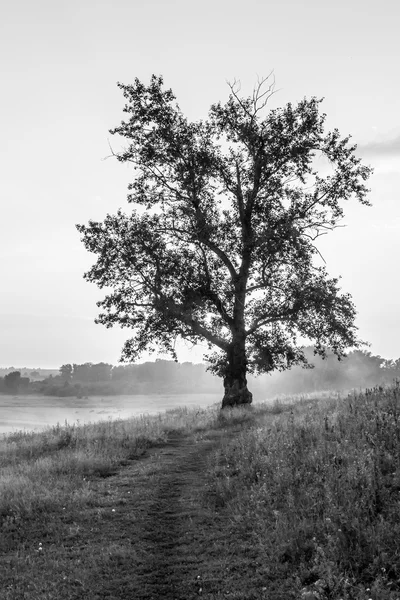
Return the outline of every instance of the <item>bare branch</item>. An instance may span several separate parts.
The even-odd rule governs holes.
[[[111,154],[107,156],[102,158],[101,160],[104,161],[108,159],[109,158],[117,157],[117,155],[113,150],[110,142],[108,138],[107,141],[109,148],[111,152]]]
[[[258,78],[257,84],[254,89],[252,97],[253,101],[254,109],[254,116],[265,107],[272,96],[280,90],[275,90],[275,78],[274,71],[272,70],[267,76],[262,78]],[[269,79],[273,74],[273,80],[272,82],[265,91],[261,91],[264,85]],[[260,106],[257,104],[264,98]]]

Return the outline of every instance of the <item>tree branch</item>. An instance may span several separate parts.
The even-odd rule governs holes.
[[[169,297],[166,301],[166,305],[163,303],[168,314],[175,319],[191,327],[193,334],[201,336],[218,347],[226,351],[229,346],[229,342],[211,332],[206,328],[200,322],[193,318],[192,311],[187,311],[186,307],[178,304]],[[185,338],[185,332],[181,331],[180,335]]]

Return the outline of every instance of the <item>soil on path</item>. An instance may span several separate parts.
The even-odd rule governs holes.
[[[217,431],[213,439],[195,440],[172,434],[165,446],[151,449],[147,458],[129,462],[116,473],[106,479],[93,479],[90,484],[95,500],[81,512],[65,514],[65,518],[49,515],[44,531],[40,532],[41,552],[32,553],[32,544],[38,544],[38,536],[34,526],[21,545],[21,540],[9,558],[2,600],[81,600],[159,600],[190,600],[194,598],[267,598],[257,584],[257,570],[256,557],[243,539],[241,554],[237,553],[237,539],[230,540],[229,523],[211,504],[204,501],[207,462],[212,451],[218,447],[221,438],[234,432]],[[261,592],[247,595],[243,587],[243,575],[251,570],[252,582]],[[31,570],[22,566],[28,552],[33,563]]]

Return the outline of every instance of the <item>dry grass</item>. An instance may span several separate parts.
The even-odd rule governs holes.
[[[341,399],[309,400],[305,399],[286,412],[272,416],[268,413],[258,422],[258,426],[225,443],[218,452],[209,473],[209,493],[218,507],[230,517],[238,537],[248,536],[265,566],[267,587],[287,587],[299,597],[319,599],[399,599],[400,592],[400,388],[396,385],[391,388],[378,388]]]
[[[0,441],[0,521],[12,522],[42,514],[47,511],[58,510],[72,504],[86,502],[90,493],[87,480],[92,476],[106,477],[113,473],[128,460],[140,458],[148,448],[165,443],[168,436],[173,431],[186,434],[204,431],[217,425],[218,421],[218,411],[216,406],[205,410],[190,410],[184,407],[154,416],[143,416],[126,420],[112,420],[86,425],[68,425],[51,427],[40,433],[29,433],[22,431],[4,436]]]
[[[18,433],[6,436],[0,443],[0,521],[5,545],[0,552],[16,563],[20,579],[11,585],[7,598],[70,598],[71,589],[49,591],[58,576],[64,582],[64,569],[74,567],[82,582],[105,558],[92,552],[86,565],[81,550],[73,563],[61,529],[82,542],[84,526],[90,539],[87,551],[104,543],[104,524],[113,513],[110,507],[126,506],[129,468],[124,474],[124,464],[143,457],[150,447],[161,449],[170,435],[197,443],[218,442],[209,457],[203,493],[195,496],[202,506],[201,529],[187,542],[186,557],[199,557],[199,543],[208,548],[201,575],[203,598],[215,598],[229,589],[230,597],[243,600],[252,598],[326,600],[399,600],[400,594],[400,390],[398,384],[348,396],[280,398],[273,404],[262,404],[220,412],[217,405],[205,410],[180,409],[159,415],[80,426],[53,427],[40,434]],[[152,499],[156,489],[169,489],[168,477],[162,472],[164,456],[157,450],[152,460],[143,463],[143,476],[133,483],[138,500]],[[59,549],[47,556],[23,541],[30,536],[40,540],[45,528],[43,515],[55,525],[48,535],[59,536]],[[121,538],[121,551],[114,548],[120,531],[110,543],[126,568],[125,586],[129,582],[132,554],[140,550],[140,538],[129,549]],[[21,595],[40,560],[42,587]],[[114,590],[112,577],[118,577],[118,567],[112,564],[107,572],[107,587]],[[104,478],[114,474],[112,488],[108,489]],[[122,584],[112,597],[125,598]],[[126,511],[127,527],[136,527]],[[101,598],[86,591],[86,598]],[[133,528],[129,538],[136,539]]]

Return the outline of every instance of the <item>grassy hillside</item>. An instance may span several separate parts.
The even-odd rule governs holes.
[[[180,409],[156,416],[77,427],[57,427],[40,434],[13,433],[0,442],[0,570],[3,580],[2,600],[48,599],[197,598],[339,600],[394,600],[400,598],[400,388],[396,385],[342,398],[305,398],[220,413],[218,405],[206,410]]]

